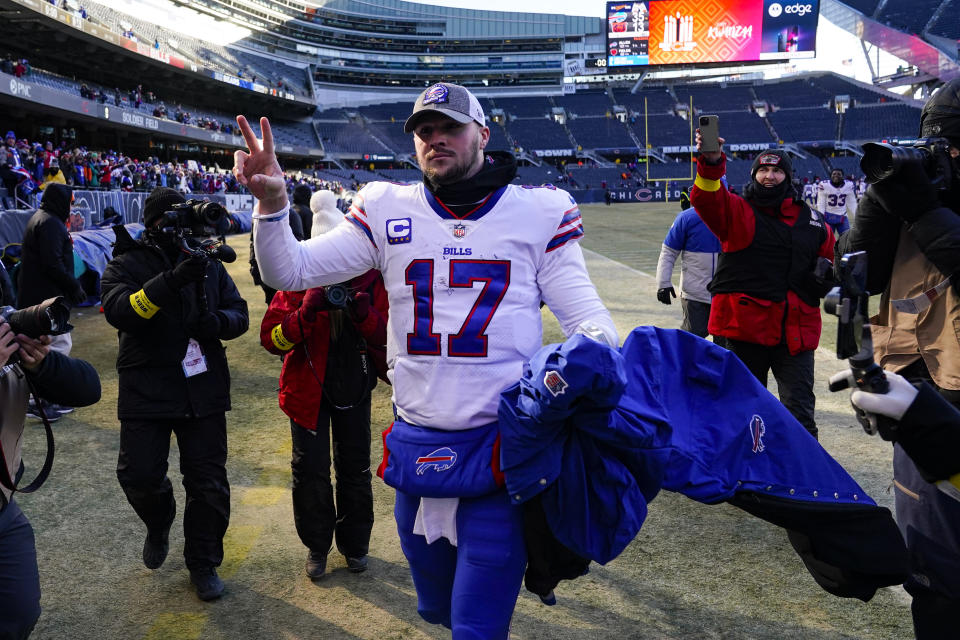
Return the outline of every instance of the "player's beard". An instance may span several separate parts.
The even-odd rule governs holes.
[[[480,152],[481,137],[478,133],[464,155],[457,154],[452,156],[456,162],[441,170],[434,167],[428,167],[425,158],[417,157],[418,163],[426,179],[437,185],[448,185],[453,184],[476,172],[475,167],[483,161]],[[429,154],[432,150],[428,149],[424,155]]]

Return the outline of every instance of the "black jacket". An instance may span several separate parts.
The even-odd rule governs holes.
[[[867,290],[872,294],[880,294],[886,289],[892,274],[901,229],[905,223],[895,214],[887,212],[872,196],[869,190],[859,203],[852,227],[838,239],[835,249],[836,259],[834,263],[838,268],[842,254],[859,251],[866,251],[868,256]],[[928,260],[943,274],[948,275],[960,273],[960,214],[945,206],[940,206],[922,215],[906,227],[907,231]],[[960,284],[959,280],[954,282],[955,289]]]
[[[192,283],[178,289],[171,281],[170,272],[175,265],[161,249],[146,242],[132,240],[123,227],[118,225],[113,258],[106,267],[101,282],[102,302],[107,321],[118,330],[119,344],[117,367],[119,374],[118,415],[120,419],[158,419],[203,417],[230,409],[230,380],[224,348],[220,341],[238,337],[248,330],[248,308],[220,261],[209,260],[204,287],[209,311],[216,313],[220,320],[220,331],[217,338],[197,339],[206,360],[206,372],[187,378],[182,365],[190,338],[195,336],[193,326],[201,315],[198,284]],[[142,289],[145,296],[160,309],[149,318],[140,315],[132,304],[131,296]]]
[[[65,185],[49,184],[45,191],[41,206],[28,222],[23,239],[18,287],[17,307],[21,308],[39,303],[48,298],[62,295],[75,304],[85,298],[82,288],[74,276],[74,257],[71,237],[64,224],[69,214],[71,189]]]

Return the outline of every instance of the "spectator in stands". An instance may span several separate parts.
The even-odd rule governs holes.
[[[14,73],[15,77],[20,78],[27,74],[26,60],[22,59],[17,61],[14,68]]]
[[[0,150],[0,176],[10,198],[16,198],[16,188],[23,178],[20,172],[23,166],[20,154],[17,148],[17,144],[15,132],[11,130],[6,133],[4,145]]]
[[[729,193],[720,180],[727,170],[721,141],[721,151],[699,153],[696,178],[690,196],[692,205],[711,231],[720,239],[722,251],[709,291],[713,294],[708,331],[725,339],[725,345],[741,359],[764,386],[772,369],[782,403],[815,438],[814,351],[820,342],[821,322],[819,299],[830,289],[831,281],[822,274],[833,255],[834,235],[819,213],[810,209],[793,189],[790,156],[780,149],[759,153],[751,166],[751,180],[745,188],[743,197]],[[701,134],[696,133],[698,152]]]
[[[707,289],[715,273],[720,244],[716,236],[707,228],[694,209],[690,207],[682,211],[674,221],[663,242],[658,260],[656,278],[658,283],[657,298],[662,304],[671,305],[671,297],[677,298],[671,279],[676,259],[680,256],[681,264],[680,294],[683,319],[680,329],[705,338],[709,335],[707,328],[711,305],[711,294]]]
[[[284,358],[280,379],[279,404],[291,423],[294,518],[298,535],[308,550],[306,573],[314,581],[325,574],[327,556],[335,537],[337,548],[345,556],[349,572],[364,572],[374,518],[370,465],[370,432],[371,392],[379,375],[386,383],[387,295],[380,273],[374,269],[343,284],[350,293],[344,305],[329,299],[322,286],[299,292],[281,291],[273,298],[260,326],[261,346]],[[333,229],[343,216],[334,212],[334,218],[317,228],[317,235]],[[336,500],[330,480],[330,437],[333,441],[333,464],[336,475]]]
[[[927,382],[954,406],[960,408],[960,340],[956,331],[960,323],[960,287],[954,279],[960,266],[960,78],[943,85],[922,107],[919,137],[947,138],[953,175],[950,190],[938,191],[920,163],[905,163],[899,172],[870,186],[859,205],[850,231],[842,236],[837,245],[837,256],[856,251],[868,252],[867,290],[882,293],[878,315],[871,321],[875,359],[885,369],[895,372],[912,382]],[[918,640],[953,638],[960,627],[960,504],[945,497],[924,476],[899,444],[894,454],[896,518],[910,550],[912,575],[904,586],[911,597],[915,633]],[[913,309],[897,304],[901,298],[913,302]]]
[[[107,321],[118,329],[120,344],[117,362],[119,377],[118,415],[121,423],[117,476],[126,497],[147,528],[142,557],[145,567],[156,570],[163,564],[169,550],[168,535],[176,513],[174,493],[166,471],[171,433],[176,434],[180,452],[180,466],[187,498],[184,514],[184,558],[199,599],[210,600],[220,597],[225,588],[216,571],[223,558],[223,538],[229,522],[230,490],[226,472],[227,444],[225,412],[230,409],[230,379],[223,341],[239,337],[248,329],[248,308],[220,260],[185,254],[176,235],[164,232],[164,213],[185,199],[172,189],[159,188],[150,193],[144,205],[145,230],[140,240],[134,241],[123,226],[114,227],[117,237],[113,256],[102,276],[102,304]]]
[[[2,61],[0,61],[0,71],[9,75],[13,75],[15,68],[13,60],[10,58],[9,54],[5,54]]]

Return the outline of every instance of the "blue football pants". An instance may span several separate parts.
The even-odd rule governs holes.
[[[418,598],[418,613],[429,622],[451,628],[453,640],[506,640],[526,565],[526,553],[523,535],[522,510],[510,504],[507,494],[503,491],[477,498],[460,498],[457,516],[457,548],[443,537],[428,545],[424,536],[412,533],[420,498],[396,490],[395,513],[402,549],[409,563]]]

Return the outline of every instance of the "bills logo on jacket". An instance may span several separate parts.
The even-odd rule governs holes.
[[[456,463],[457,457],[457,453],[448,447],[442,447],[425,456],[421,456],[416,459],[416,463],[418,466],[416,471],[417,475],[421,475],[428,469],[432,468],[438,472],[444,471],[449,469]]]
[[[765,434],[765,424],[762,418],[758,415],[754,414],[751,419],[750,424],[750,431],[752,438],[752,452],[756,453],[762,452],[766,449],[762,439]]]

